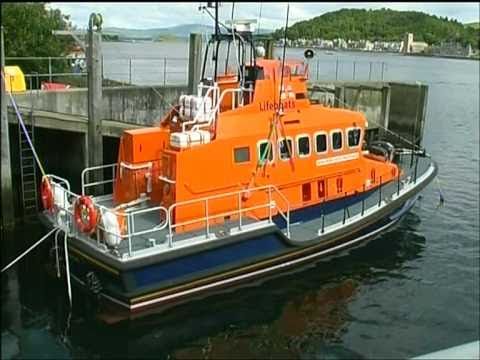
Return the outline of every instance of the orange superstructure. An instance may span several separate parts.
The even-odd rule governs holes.
[[[195,108],[195,97],[184,99],[190,105],[178,106],[165,116],[159,127],[127,131],[122,138],[118,159],[119,167],[114,195],[115,202],[122,203],[136,199],[144,192],[157,204],[167,207],[171,204],[268,184],[275,185],[287,198],[292,210],[363,192],[390,181],[398,175],[397,165],[365,156],[362,151],[363,138],[367,124],[363,113],[309,104],[306,83],[308,71],[302,62],[286,62],[282,79],[282,63],[277,60],[257,60],[254,70],[259,74],[249,91],[239,91],[237,80],[231,74],[227,74],[211,87],[204,87],[203,103]],[[203,204],[193,204],[175,209],[174,220],[183,222],[201,216],[205,210]],[[236,208],[239,200],[224,198],[210,203],[209,212],[218,214]],[[245,207],[254,206],[256,202],[265,201],[257,194],[249,197],[247,191],[241,199]],[[259,218],[267,216],[267,209],[258,209],[249,215]],[[190,118],[182,118],[182,111],[191,114]],[[277,101],[282,83],[281,101]],[[197,108],[197,120],[192,119]],[[211,122],[207,117],[213,113]],[[174,142],[177,135],[180,142]]]

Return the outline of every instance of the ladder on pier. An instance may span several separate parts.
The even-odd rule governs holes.
[[[26,137],[19,121],[18,123],[18,132],[19,142],[21,181],[22,203],[25,217],[36,214],[38,211],[37,169],[36,170],[37,165],[31,148]],[[33,145],[35,144],[34,131],[34,122],[33,111],[30,112],[28,119],[24,119],[24,124]]]

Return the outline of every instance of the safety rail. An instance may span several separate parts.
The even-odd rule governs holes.
[[[267,185],[249,189],[243,189],[238,191],[215,195],[176,203],[171,205],[168,210],[170,219],[169,224],[168,246],[173,248],[173,230],[179,227],[201,222],[205,222],[205,235],[207,239],[210,237],[210,219],[222,218],[233,215],[238,215],[238,229],[242,231],[242,226],[243,214],[247,212],[263,208],[269,208],[269,222],[272,223],[272,210],[274,207],[286,222],[286,235],[289,236],[290,232],[290,204],[284,195],[274,185]],[[172,223],[173,218],[172,211],[180,206],[191,205],[197,203],[204,203],[205,216],[181,222]],[[235,210],[228,211],[218,214],[211,215],[209,212],[209,201],[229,197],[236,197],[238,208]],[[242,208],[242,195],[248,193],[261,191],[268,191],[268,203],[244,208]],[[272,198],[272,191],[279,195],[281,199],[285,202],[286,210],[286,215]]]
[[[204,123],[198,123],[196,120],[200,113],[196,115],[195,119],[192,121],[194,121],[196,125],[194,126],[192,130],[197,130],[202,127],[207,127],[211,125],[212,121],[214,121],[219,113],[221,104],[226,94],[231,93],[233,94],[232,99],[232,110],[236,109],[235,108],[236,98],[235,100],[235,95],[241,93],[243,90],[240,88],[230,88],[232,89],[227,89],[222,92],[215,106],[207,113],[209,121]],[[203,99],[202,104],[204,101]]]
[[[59,189],[63,194],[63,199],[59,204],[56,200],[54,203],[54,211],[50,212],[52,222],[58,227],[71,236],[74,231],[74,225],[73,217],[74,217],[72,204],[81,196],[76,194],[70,190],[70,184],[67,180],[52,174],[48,174],[43,177],[48,179],[50,184],[52,187],[52,191],[55,200],[55,194]]]
[[[96,233],[97,246],[100,247],[102,243],[105,244],[105,238],[101,242],[100,230],[107,234],[117,237],[120,241],[128,238],[128,255],[132,256],[134,252],[132,248],[132,241],[133,237],[143,235],[160,231],[166,228],[169,222],[169,214],[167,209],[162,206],[150,207],[136,210],[128,209],[121,211],[116,208],[109,208],[94,202],[94,206],[100,214],[104,215],[108,213],[115,215],[120,222],[126,224],[126,231],[117,233],[111,231],[103,226],[101,222],[97,224]],[[70,185],[68,181],[57,176],[49,174],[45,176],[49,179],[54,192],[56,188],[60,187],[63,192],[64,197],[62,203],[55,202],[56,212],[50,214],[53,222],[70,236],[75,235],[81,235],[74,225],[74,205],[76,201],[81,196],[70,191]],[[136,222],[136,217],[149,213],[153,213],[161,218],[163,213],[164,221],[148,229],[138,229]],[[52,181],[56,180],[60,182]]]
[[[54,210],[47,213],[53,223],[71,236],[77,235],[81,239],[95,241],[98,248],[104,251],[110,248],[117,257],[133,256],[150,246],[143,246],[138,250],[138,237],[134,249],[134,237],[163,231],[162,235],[152,238],[144,237],[146,242],[163,242],[162,237],[165,236],[167,249],[174,247],[174,237],[182,238],[185,232],[174,232],[178,227],[183,227],[197,223],[203,223],[199,231],[204,231],[204,241],[216,240],[212,228],[220,223],[212,221],[220,218],[231,217],[230,233],[247,230],[252,223],[243,220],[255,218],[257,225],[261,222],[273,223],[273,216],[278,216],[285,222],[285,226],[278,224],[280,229],[289,237],[296,237],[296,232],[290,224],[290,203],[283,193],[274,185],[267,185],[249,189],[245,189],[176,203],[167,208],[162,206],[151,207],[147,205],[148,197],[142,197],[125,205],[109,208],[94,201],[94,206],[102,217],[109,213],[115,216],[119,225],[117,229],[104,225],[102,220],[96,227],[96,237],[80,232],[75,225],[74,210],[75,203],[80,196],[72,192],[68,181],[55,175],[46,175],[52,185],[55,201]],[[332,212],[324,213],[321,205],[318,236],[331,232],[346,224],[354,222],[377,211],[415,187],[417,182],[422,182],[435,170],[430,158],[415,154],[404,154],[400,160],[403,170],[394,179],[387,182],[382,181],[381,175],[378,182],[365,188],[370,193],[358,202],[344,206]],[[197,217],[175,222],[173,214],[177,208],[196,204],[200,213]],[[252,206],[243,206],[244,196],[250,194],[248,198],[259,194],[264,196]],[[228,208],[220,213],[211,213],[211,204],[215,201],[221,201]],[[261,220],[246,214],[261,209],[268,209],[268,214],[261,215]],[[106,234],[119,239],[114,246],[108,243]],[[59,199],[58,187],[63,191],[63,199]],[[164,251],[166,247],[160,247],[156,251]],[[345,197],[352,194],[344,193]],[[150,216],[150,221],[144,221]]]
[[[124,219],[119,221],[126,224],[126,232],[115,233],[104,227],[101,223],[97,225],[97,239],[99,239],[99,231],[101,230],[105,233],[114,236],[119,239],[119,244],[123,239],[128,239],[128,256],[131,257],[135,252],[132,245],[134,237],[158,232],[166,228],[169,222],[169,215],[168,211],[165,207],[161,206],[150,207],[136,210],[119,211],[115,208],[112,209],[98,204],[96,205],[103,215],[107,213],[111,213],[117,217],[117,219]],[[154,226],[147,229],[142,229],[138,230],[136,222],[136,217],[139,215],[144,215],[148,213],[154,213],[156,217],[162,218],[162,212],[164,215],[164,221]]]
[[[219,89],[216,83],[212,86],[203,85],[201,82],[198,86],[198,96],[202,97],[202,101],[199,105],[199,108],[203,108],[205,104],[206,99],[212,94],[212,106],[216,106],[219,96]],[[185,132],[186,125],[192,125],[198,123],[198,119],[202,113],[199,111],[192,120],[188,121],[182,122],[182,132]],[[207,89],[205,95],[202,95],[203,89]],[[208,124],[212,123],[209,119]]]
[[[118,164],[113,162],[113,164],[101,165],[100,166],[88,167],[83,170],[81,174],[81,187],[82,195],[86,195],[86,188],[99,185],[110,183],[115,184],[115,176]],[[90,175],[91,173],[95,171],[107,169],[108,168],[112,168],[112,174],[111,179],[99,181],[88,183],[87,181],[86,174]],[[103,172],[102,175],[103,178]]]
[[[202,127],[210,126],[219,114],[221,105],[225,96],[230,93],[232,93],[232,105],[231,109],[234,110],[237,103],[243,106],[243,98],[238,95],[242,94],[244,91],[253,92],[253,90],[248,88],[233,88],[225,89],[220,95],[218,84],[215,83],[213,86],[207,86],[200,83],[198,86],[198,96],[202,96],[202,100],[199,106],[201,109],[204,105],[206,100],[211,94],[213,91],[212,98],[212,108],[206,113],[197,112],[193,120],[182,122],[182,131],[185,132],[186,125],[195,125],[193,130],[197,130]],[[203,115],[207,117],[208,121],[199,123],[199,117]],[[207,89],[205,95],[202,95],[202,89]]]
[[[410,165],[406,163],[411,161],[411,153],[409,153],[405,159],[400,159],[401,167],[402,171],[398,173],[396,177],[388,182],[384,182],[385,173],[378,177],[378,183],[373,184],[369,187],[364,187],[364,191],[371,191],[371,193],[360,201],[351,205],[347,205],[333,212],[325,214],[321,208],[321,220],[317,235],[321,236],[335,230],[344,225],[352,223],[381,209],[407,192],[413,189],[419,181],[424,181],[434,169],[434,165],[429,158],[415,154]],[[345,197],[350,194],[344,193]]]

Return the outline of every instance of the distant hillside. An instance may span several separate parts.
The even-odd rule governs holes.
[[[475,48],[479,48],[479,30],[472,27],[466,27],[458,21],[426,14],[421,12],[407,11],[396,11],[387,9],[375,10],[351,9],[341,9],[341,10],[327,13],[306,21],[297,22],[288,29],[288,38],[294,40],[300,38],[312,39],[316,38],[331,39],[339,38],[357,40],[402,41],[406,32],[414,33],[414,41],[424,41],[430,44],[438,44],[443,41],[452,41],[461,43],[465,45],[469,43]],[[277,38],[283,37],[283,29],[277,29],[273,35]]]
[[[480,29],[480,23],[478,22],[475,22],[471,23],[465,24],[466,27],[471,27],[475,29]]]
[[[190,33],[198,33],[205,34],[203,33],[211,34],[214,30],[213,26],[197,24],[190,24],[186,25],[180,25],[166,28],[140,29],[132,29],[112,27],[108,27],[103,29],[104,32],[112,35],[117,35],[121,38],[126,39],[132,38],[139,39],[165,39],[184,38],[188,38]],[[271,33],[273,31],[268,29],[269,30],[260,30],[261,34]]]

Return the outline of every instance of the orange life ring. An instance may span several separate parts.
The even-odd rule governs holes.
[[[82,232],[90,234],[94,232],[96,228],[97,222],[97,211],[95,207],[91,198],[87,196],[82,196],[75,201],[74,211],[74,215],[75,223],[78,229]]]
[[[50,183],[48,179],[49,178],[44,177],[41,184],[41,197],[43,208],[50,211],[51,212],[53,212],[54,199],[53,194]]]

